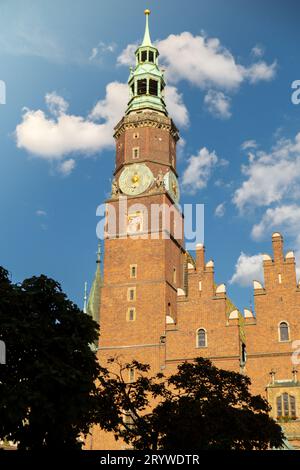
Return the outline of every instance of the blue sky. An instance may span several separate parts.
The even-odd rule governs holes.
[[[0,79],[7,83],[6,104],[0,106],[0,263],[10,271],[15,281],[37,274],[44,273],[58,280],[72,300],[82,305],[84,280],[91,282],[95,268],[97,207],[109,194],[114,160],[111,130],[118,118],[126,92],[131,46],[141,40],[144,28],[144,8],[151,8],[150,24],[152,40],[157,40],[169,85],[169,107],[184,139],[178,165],[183,190],[181,202],[205,203],[205,240],[207,259],[214,258],[216,282],[226,282],[231,297],[241,308],[248,307],[252,296],[251,277],[259,277],[260,253],[271,252],[271,233],[278,230],[285,234],[285,251],[293,249],[300,260],[300,220],[299,189],[300,167],[300,107],[291,103],[292,81],[300,79],[299,60],[299,3],[295,1],[187,0],[142,1],[138,0],[118,1],[68,0],[34,1],[0,0]]]

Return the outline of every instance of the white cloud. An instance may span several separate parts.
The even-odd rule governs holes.
[[[264,238],[265,234],[269,234],[271,230],[276,229],[276,231],[280,231],[282,229],[290,235],[298,235],[300,228],[300,206],[294,204],[289,205],[284,205],[273,208],[268,208],[259,223],[253,226],[251,234],[254,239],[259,240]]]
[[[220,218],[224,216],[225,214],[226,209],[225,208],[225,202],[222,202],[224,203],[220,203],[216,208],[215,211],[215,215]]]
[[[231,117],[230,106],[231,102],[230,98],[220,91],[209,90],[204,98],[204,103],[207,107],[209,112],[213,115],[219,118],[223,119],[227,119]]]
[[[43,217],[47,216],[47,212],[43,210],[39,209],[37,210],[35,211],[37,212],[35,212],[38,217]]]
[[[50,117],[43,110],[25,110],[21,122],[16,128],[15,134],[18,148],[22,148],[34,155],[47,160],[61,161],[66,155],[73,153],[84,154],[98,153],[107,148],[112,148],[114,144],[113,135],[113,128],[124,112],[127,100],[127,85],[116,82],[112,82],[106,86],[106,98],[98,102],[88,117],[77,116],[66,113],[68,105],[63,98],[54,93],[46,94],[46,100],[49,109]],[[94,122],[97,119],[103,119],[101,123]]]
[[[64,176],[69,176],[73,170],[75,168],[76,164],[75,160],[72,158],[70,159],[68,159],[60,163],[58,167],[58,171]]]
[[[167,86],[165,90],[165,98],[168,111],[170,115],[176,124],[181,127],[186,127],[189,123],[189,116],[188,111],[184,103],[182,98],[182,94],[180,94],[175,86]]]
[[[235,265],[235,271],[232,277],[229,282],[232,284],[238,284],[244,287],[251,286],[254,279],[263,283],[263,275],[262,254],[250,256],[242,252],[241,253]]]
[[[248,140],[244,141],[241,145],[241,149],[244,150],[253,149],[257,148],[257,144],[255,140]]]
[[[233,201],[240,211],[246,207],[267,206],[273,203],[279,202],[286,198],[297,199],[300,194],[299,188],[300,178],[300,133],[298,133],[293,141],[281,139],[277,143],[271,150],[269,154],[261,151],[251,154],[248,165],[242,165],[242,172],[247,178],[235,192]]]
[[[208,181],[211,175],[212,170],[218,162],[218,158],[215,152],[209,152],[207,148],[205,146],[199,150],[198,154],[189,158],[187,167],[183,173],[182,182],[183,189],[189,193],[194,194],[198,190],[203,188],[207,186]]]
[[[277,64],[275,60],[272,64],[267,64],[266,62],[262,61],[259,62],[252,65],[246,70],[245,75],[248,79],[249,79],[250,83],[254,84],[260,81],[269,81],[273,79],[275,77]]]
[[[135,64],[135,52],[138,46],[139,46],[138,42],[133,44],[129,44],[121,53],[118,57],[117,60],[117,65],[132,66],[132,68]]]
[[[259,58],[263,56],[264,54],[264,50],[263,46],[262,46],[258,44],[256,45],[252,48],[251,53],[254,57],[258,57]]]
[[[97,44],[97,46],[92,48],[89,58],[89,62],[90,60],[91,62],[96,60],[101,62],[104,54],[108,53],[112,53],[115,51],[116,45],[117,44],[113,43],[107,44],[101,41]]]
[[[69,105],[68,104],[63,97],[59,96],[56,92],[51,92],[53,93],[47,93],[45,96],[45,101],[49,109],[50,113],[54,115],[54,116],[58,116],[62,114],[65,114],[67,110]]]
[[[98,101],[90,113],[89,117],[94,120],[103,120],[109,126],[109,131],[113,132],[113,128],[118,122],[124,114],[129,97],[128,85],[123,83],[117,82],[110,82],[106,87],[106,95],[105,99]],[[111,143],[113,142],[113,138],[111,134]]]
[[[203,36],[194,36],[189,32],[184,32],[178,35],[170,35],[166,39],[159,41],[158,46],[162,60],[167,66],[167,70],[168,80],[176,83],[181,80],[187,80],[197,86],[204,88],[213,85],[223,88],[233,89],[239,86],[243,80],[243,69],[236,63],[232,54],[222,46],[217,38],[206,38]]]

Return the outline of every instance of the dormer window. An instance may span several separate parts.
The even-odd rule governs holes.
[[[147,92],[147,80],[145,79],[140,79],[142,80],[138,80],[137,85],[137,94],[139,95],[146,94]]]
[[[149,91],[150,95],[152,95],[157,96],[158,94],[158,81],[156,80],[150,79],[149,82]]]
[[[141,62],[146,62],[147,60],[147,51],[142,51],[141,54]]]

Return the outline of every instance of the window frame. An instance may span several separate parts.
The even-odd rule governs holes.
[[[290,327],[289,323],[285,320],[283,320],[279,322],[278,327],[278,339],[280,343],[285,343],[290,342]],[[284,325],[286,325],[287,333],[287,339],[282,339],[282,333],[281,335],[282,329],[280,328]]]
[[[207,330],[205,328],[201,327],[196,330],[196,347],[199,348],[207,348],[208,344],[207,335]],[[199,335],[200,331],[205,333],[204,334],[205,343],[204,345],[200,345],[199,342]]]
[[[130,267],[130,278],[132,279],[136,279],[137,277],[137,264],[131,264]],[[134,276],[132,270],[135,269],[135,274]]]
[[[126,320],[128,322],[132,322],[136,321],[136,308],[134,307],[128,307],[127,311]],[[133,312],[133,317],[131,320],[130,316],[131,318],[131,312]]]
[[[132,286],[127,288],[127,300],[130,302],[134,302],[136,299],[136,287],[135,287]],[[131,292],[133,292],[133,296],[131,299]]]
[[[297,400],[296,396],[285,391],[275,397],[276,409],[276,413],[277,419],[293,419],[293,420],[297,419]]]

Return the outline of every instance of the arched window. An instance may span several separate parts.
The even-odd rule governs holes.
[[[207,345],[207,339],[206,330],[202,328],[201,328],[197,330],[197,337],[196,339],[197,347],[206,347]]]
[[[296,419],[297,415],[296,410],[296,400],[295,396],[287,394],[286,392],[276,398],[277,416],[279,418],[285,417],[289,418]]]
[[[289,326],[287,322],[281,322],[279,326],[279,341],[283,342],[285,341],[289,341]]]

